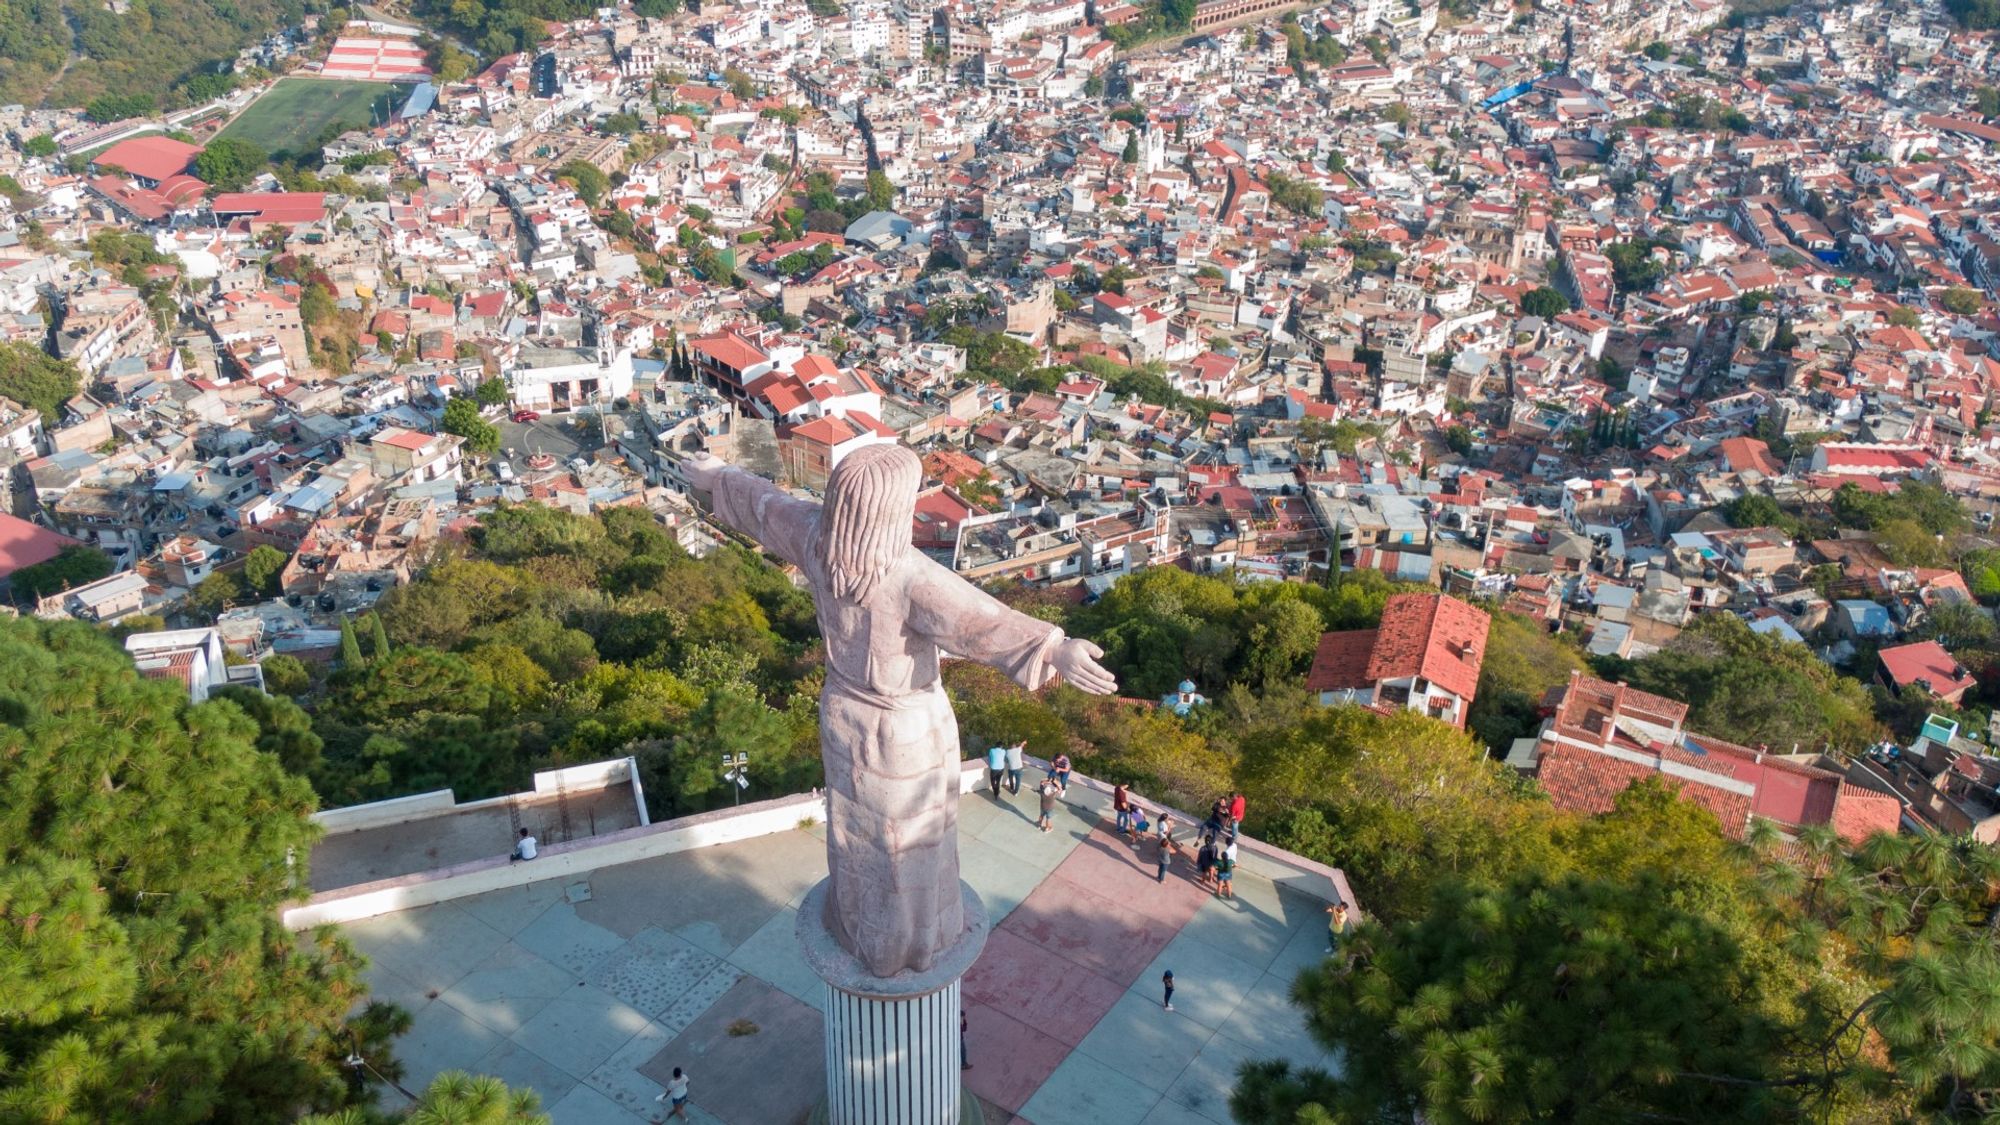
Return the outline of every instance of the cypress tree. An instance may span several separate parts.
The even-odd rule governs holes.
[[[358,669],[364,667],[366,662],[363,657],[351,619],[343,619],[340,626],[340,657],[343,668]]]
[[[379,659],[389,654],[391,647],[383,618],[379,612],[370,614],[371,630],[371,654],[373,658]]]

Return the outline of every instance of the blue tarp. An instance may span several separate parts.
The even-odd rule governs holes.
[[[1531,91],[1534,83],[1530,80],[1518,83],[1504,88],[1490,95],[1479,103],[1479,109],[1489,111]]]

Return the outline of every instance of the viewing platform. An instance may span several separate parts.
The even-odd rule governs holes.
[[[821,1010],[828,988],[806,963],[794,934],[797,905],[825,874],[823,798],[804,795],[543,845],[537,860],[509,863],[510,822],[448,811],[456,855],[473,846],[477,823],[490,829],[484,857],[321,891],[285,917],[294,928],[334,921],[373,963],[367,973],[375,997],[407,1008],[415,1025],[393,1048],[406,1069],[399,1086],[415,1092],[445,1069],[485,1073],[537,1092],[558,1125],[627,1125],[665,1120],[667,1106],[653,1100],[676,1065],[691,1076],[691,1120],[729,1125],[788,1125],[805,1120],[825,1091]],[[1243,838],[1233,901],[1199,889],[1186,854],[1157,883],[1153,843],[1136,848],[1113,834],[1107,787],[1076,776],[1048,834],[1037,830],[1036,768],[1016,796],[988,795],[981,767],[966,763],[959,819],[962,876],[984,902],[993,928],[982,956],[963,980],[971,1068],[961,1075],[991,1125],[1230,1125],[1227,1100],[1243,1060],[1278,1057],[1306,1066],[1333,1066],[1287,998],[1293,977],[1324,955],[1327,901],[1351,897],[1342,873]],[[353,870],[352,845],[332,835],[320,844]],[[1162,1010],[1160,975],[1176,973],[1175,1012]],[[632,789],[610,762],[601,771],[607,793]],[[420,820],[370,829],[424,838]],[[403,1095],[385,1089],[384,1104],[402,1105]]]

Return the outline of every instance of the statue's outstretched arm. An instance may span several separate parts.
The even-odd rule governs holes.
[[[1091,694],[1110,694],[1116,690],[1116,678],[1096,661],[1102,651],[1088,640],[1066,637],[1056,625],[1015,611],[941,566],[926,560],[909,589],[911,626],[948,653],[995,667],[1032,691],[1058,677]]]
[[[705,452],[683,462],[680,468],[697,490],[709,493],[712,514],[725,525],[754,538],[771,553],[792,564],[804,567],[820,505],[791,496],[755,474],[733,467]]]

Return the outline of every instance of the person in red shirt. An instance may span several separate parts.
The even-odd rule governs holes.
[[[1246,807],[1246,801],[1243,794],[1237,792],[1232,796],[1229,806],[1229,814],[1232,822],[1231,827],[1232,836],[1236,832],[1244,818]]]

